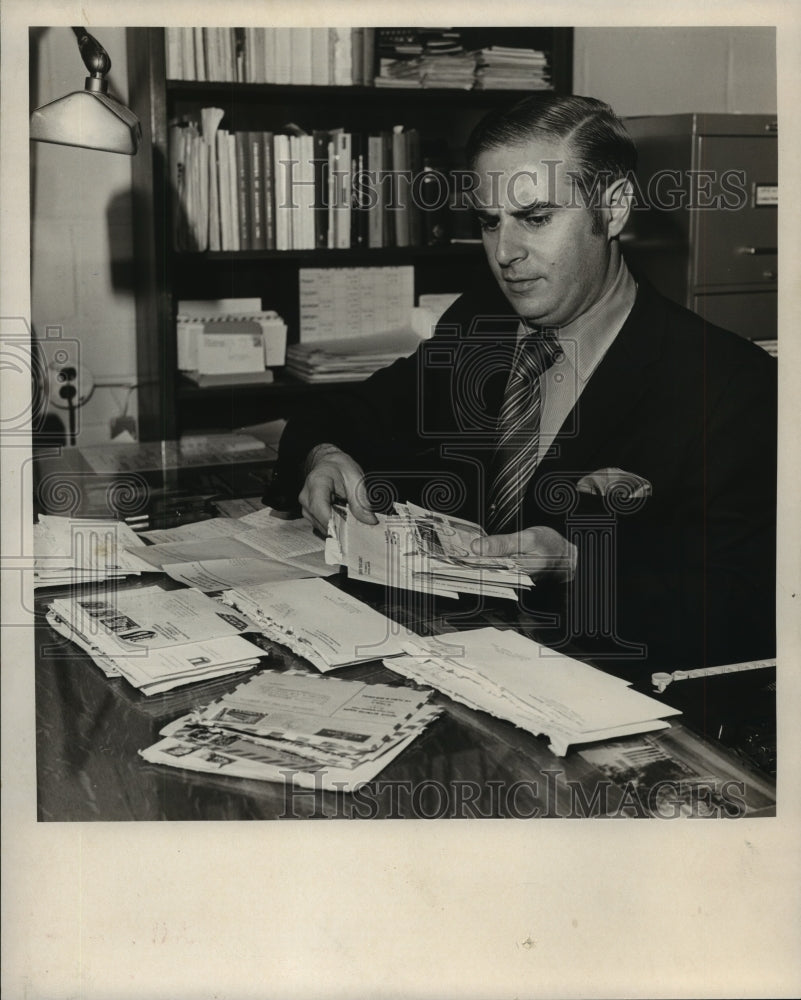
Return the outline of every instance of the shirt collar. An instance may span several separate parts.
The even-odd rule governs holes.
[[[602,297],[588,310],[558,330],[557,337],[565,353],[566,358],[571,362],[579,378],[584,382],[588,380],[621,329],[634,304],[637,288],[636,284],[621,255],[613,282]]]

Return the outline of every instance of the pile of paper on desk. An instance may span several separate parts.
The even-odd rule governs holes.
[[[417,682],[430,685],[455,700],[508,721],[536,735],[548,735],[552,752],[562,757],[571,745],[667,728],[665,717],[680,714],[677,710],[632,689],[627,682],[534,642],[514,631],[484,628],[432,638],[413,637],[403,644],[410,655],[385,661],[387,668]]]
[[[401,588],[456,598],[460,592],[510,599],[517,599],[517,589],[533,586],[530,577],[517,566],[513,558],[499,558],[473,555],[470,542],[486,534],[483,528],[472,522],[427,510],[410,503],[395,503],[395,515],[377,515],[378,524],[367,525],[352,517],[345,506],[334,506],[328,529],[326,560],[332,564],[346,566],[350,578]]]
[[[162,570],[178,582],[209,592],[240,586],[317,576],[332,575],[324,559],[324,543],[314,535],[311,525],[303,519],[288,520],[275,517],[271,509],[266,507],[238,518],[220,517],[167,529],[142,532],[141,536],[154,544],[138,551],[151,568]]]
[[[208,706],[176,720],[161,730],[162,740],[139,753],[147,761],[181,768],[298,785],[304,787],[351,791],[370,780],[415,739],[439,712],[426,704],[432,692],[290,672],[262,671]]]
[[[229,590],[222,594],[222,599],[252,619],[267,637],[286,646],[324,672],[362,661],[403,654],[403,641],[414,634],[355,598],[320,579],[305,579]]]
[[[46,619],[55,630],[82,647],[108,676],[122,676],[146,695],[165,691],[177,686],[246,670],[256,665],[264,650],[243,637],[242,633],[259,631],[245,617],[198,591],[186,589],[169,591],[153,586],[139,589],[78,594],[52,601]]]
[[[38,521],[34,526],[34,587],[81,584],[139,574],[143,571],[153,571],[153,567],[140,559],[136,553],[144,549],[144,544],[132,529],[123,522],[111,519],[85,519],[40,514]]]

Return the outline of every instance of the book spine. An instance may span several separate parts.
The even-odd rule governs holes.
[[[275,219],[275,194],[273,132],[266,131],[262,135],[263,193],[264,227],[265,249],[271,250],[276,248]]]
[[[325,86],[329,85],[329,76],[330,72],[329,57],[328,28],[311,28],[312,35],[311,40],[311,81],[313,85]]]
[[[392,139],[392,159],[393,181],[392,209],[395,221],[395,246],[400,247],[408,247],[410,243],[409,218],[409,207],[406,193],[407,185],[405,175],[408,169],[406,147],[406,137],[400,125],[393,130]]]
[[[291,38],[290,71],[292,84],[301,85],[308,85],[312,83],[312,28],[300,27],[289,29]]]
[[[264,197],[263,154],[262,137],[260,132],[248,132],[248,143],[250,155],[250,165],[249,178],[251,239],[250,248],[254,250],[266,249],[266,242],[264,230],[264,221],[265,215],[263,201]]]
[[[183,69],[181,53],[181,29],[174,27],[165,27],[166,57],[166,73],[167,79],[183,79]]]
[[[394,188],[392,147],[393,139],[392,133],[386,130],[381,132],[382,148],[382,156],[383,168],[387,178],[380,188],[383,221],[384,247],[396,247],[395,230],[395,212],[389,208],[392,201]]]
[[[291,41],[289,33],[291,29],[283,28],[275,28],[275,83],[282,84],[289,84],[291,81]]]
[[[381,137],[376,135],[368,137],[368,167],[371,189],[371,201],[368,213],[368,247],[373,248],[380,248],[384,245],[383,240],[383,226],[382,181],[383,168],[382,145]]]
[[[180,28],[180,40],[182,72],[180,78],[187,81],[191,81],[195,80],[194,32],[192,28]]]
[[[313,135],[314,194],[315,248],[325,249],[328,245],[328,145],[331,133],[321,130],[314,130]]]
[[[268,27],[264,29],[264,54],[265,76],[265,82],[270,83],[277,83],[276,52],[276,32],[278,29]]]
[[[203,37],[203,30],[200,26],[193,29],[194,35],[194,44],[196,72],[195,79],[202,82],[207,80],[205,52]]]
[[[376,53],[375,46],[375,29],[371,28],[362,28],[363,38],[363,62],[362,83],[366,86],[373,86],[376,69],[375,64]]]
[[[251,250],[251,231],[250,208],[251,203],[249,178],[250,162],[248,143],[248,134],[244,132],[235,132],[236,156],[236,167],[239,231],[239,250]]]
[[[240,215],[238,201],[238,178],[236,140],[235,134],[229,133],[227,137],[228,151],[229,190],[231,217],[231,236],[232,244],[231,249],[237,251],[241,249],[240,240]]]

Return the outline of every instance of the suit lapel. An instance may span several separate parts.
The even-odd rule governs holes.
[[[594,458],[609,440],[621,436],[615,432],[621,424],[634,419],[649,391],[649,370],[659,363],[665,331],[665,314],[655,308],[655,295],[648,286],[640,284],[634,306],[622,328],[588,382],[548,453],[536,471],[534,478],[556,470],[573,470],[583,474],[592,470]]]

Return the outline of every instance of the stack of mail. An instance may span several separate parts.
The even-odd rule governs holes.
[[[541,645],[513,631],[485,628],[433,638],[414,637],[403,644],[410,655],[386,661],[386,666],[410,680],[433,686],[452,699],[506,720],[534,734],[548,735],[552,752],[564,756],[568,746],[666,728],[664,718],[680,712],[632,689],[627,682]]]
[[[411,328],[402,328],[396,330],[358,337],[339,338],[318,342],[294,344],[287,348],[286,372],[305,382],[337,382],[363,379],[401,357],[405,357],[413,353],[420,344],[420,336]]]
[[[161,730],[162,740],[139,753],[147,761],[193,770],[288,783],[306,787],[350,791],[373,778],[412,741],[439,713],[427,705],[431,691],[337,679],[295,672],[262,671],[211,704],[173,722]]]
[[[139,589],[74,594],[67,598],[53,600],[46,619],[55,630],[81,647],[108,676],[122,676],[145,695],[163,692],[177,686],[246,670],[256,665],[264,650],[243,637],[242,632],[257,632],[252,622],[201,592],[187,589],[168,591],[152,586]]]
[[[139,558],[136,553],[144,549],[144,544],[132,529],[123,522],[109,519],[83,519],[40,514],[38,523],[34,525],[34,587],[81,584],[139,574],[143,571],[152,571],[153,567]]]
[[[324,544],[315,535],[310,524],[303,519],[289,520],[276,517],[270,508],[266,507],[238,518],[219,517],[171,528],[142,532],[141,536],[154,544],[136,551],[153,568],[162,570],[180,583],[208,592],[224,590],[231,587],[332,574],[323,557]]]
[[[304,579],[230,590],[222,593],[222,599],[252,619],[266,636],[309,661],[323,673],[362,661],[403,654],[403,642],[413,634],[405,628],[324,580]]]
[[[461,593],[475,593],[493,597],[517,599],[517,589],[532,586],[531,578],[519,569],[512,558],[498,558],[474,555],[470,543],[486,534],[479,525],[462,519],[430,511],[410,503],[395,503],[395,515],[376,515],[378,524],[366,525],[351,515],[346,507],[335,505],[328,529],[326,561],[347,567],[348,577],[388,586],[456,598]]]

